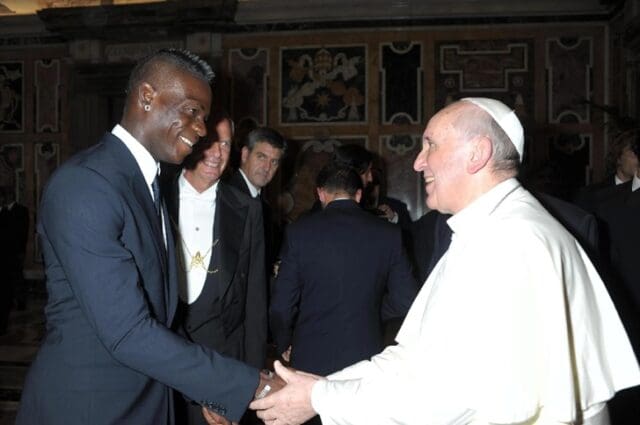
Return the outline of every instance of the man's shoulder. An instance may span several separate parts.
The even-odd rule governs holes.
[[[76,153],[63,163],[59,169],[72,169],[77,170],[88,169],[93,170],[99,173],[105,173],[113,171],[127,169],[130,165],[135,164],[135,159],[122,142],[110,133],[105,133],[101,139],[96,144]]]
[[[240,207],[259,208],[260,204],[259,200],[253,198],[246,193],[239,189],[235,186],[226,181],[221,180],[218,184],[219,184],[218,192],[220,197],[221,195],[226,201],[235,206]]]
[[[140,172],[134,157],[130,153],[124,144],[118,143],[118,139],[107,132],[97,144],[75,154],[58,167],[47,181],[47,191],[51,192],[64,191],[72,192],[91,187],[95,189],[100,186],[107,187],[127,187],[132,176]]]
[[[248,196],[250,196],[249,188],[248,187],[239,169],[236,169],[224,175],[222,181],[244,193]]]
[[[364,229],[372,235],[376,235],[372,240],[383,235],[400,234],[400,228],[396,225],[389,222],[385,219],[375,215],[364,209],[354,202],[353,204],[344,205],[340,208],[326,208],[316,214],[309,215],[309,220],[313,219],[317,220],[325,225],[339,221],[342,222],[347,219],[349,226],[353,230],[360,229]]]

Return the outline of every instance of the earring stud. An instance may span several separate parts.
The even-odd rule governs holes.
[[[147,112],[148,112],[152,109],[151,108],[149,104],[145,104],[144,106],[144,110]]]

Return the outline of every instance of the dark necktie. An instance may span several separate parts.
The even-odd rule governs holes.
[[[154,204],[156,211],[157,216],[160,223],[162,222],[161,217],[162,212],[161,207],[161,199],[159,183],[159,178],[160,177],[156,176],[152,183],[152,187],[154,200]]]

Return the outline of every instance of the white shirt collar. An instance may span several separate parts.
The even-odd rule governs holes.
[[[456,235],[468,233],[482,225],[478,220],[479,217],[483,217],[488,215],[500,204],[507,194],[520,187],[520,183],[514,178],[510,178],[498,184],[447,220],[447,223]]]
[[[146,182],[150,186],[159,172],[159,165],[145,147],[124,128],[117,123],[112,130],[112,134],[121,140],[129,150],[134,157],[143,175]]]
[[[615,185],[619,185],[623,183],[624,183],[624,181],[620,179],[617,175],[614,175],[614,179]]]
[[[215,202],[217,190],[217,186],[220,180],[217,181],[210,187],[201,193],[197,191],[185,177],[184,175],[185,171],[183,171],[179,178],[179,191],[181,199],[187,197],[203,201],[207,201],[213,203]]]
[[[634,174],[632,181],[632,191],[636,191],[639,187],[640,189],[640,177],[636,174]]]
[[[254,186],[250,181],[244,172],[240,167],[239,170],[246,183],[253,198],[257,197],[261,192],[261,189]]]

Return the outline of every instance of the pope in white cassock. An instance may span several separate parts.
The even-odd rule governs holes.
[[[515,179],[522,158],[524,141],[522,127],[513,110],[495,99],[467,98],[447,106],[430,120],[423,137],[423,147],[413,167],[423,174],[430,208],[454,215],[447,221],[453,232],[451,246],[436,266],[412,306],[396,338],[398,344],[371,358],[324,378],[292,371],[278,364],[275,369],[289,384],[282,390],[250,405],[268,425],[298,424],[319,413],[324,424],[537,424],[609,424],[606,402],[619,390],[640,384],[640,370],[616,310],[598,274],[580,245]]]

